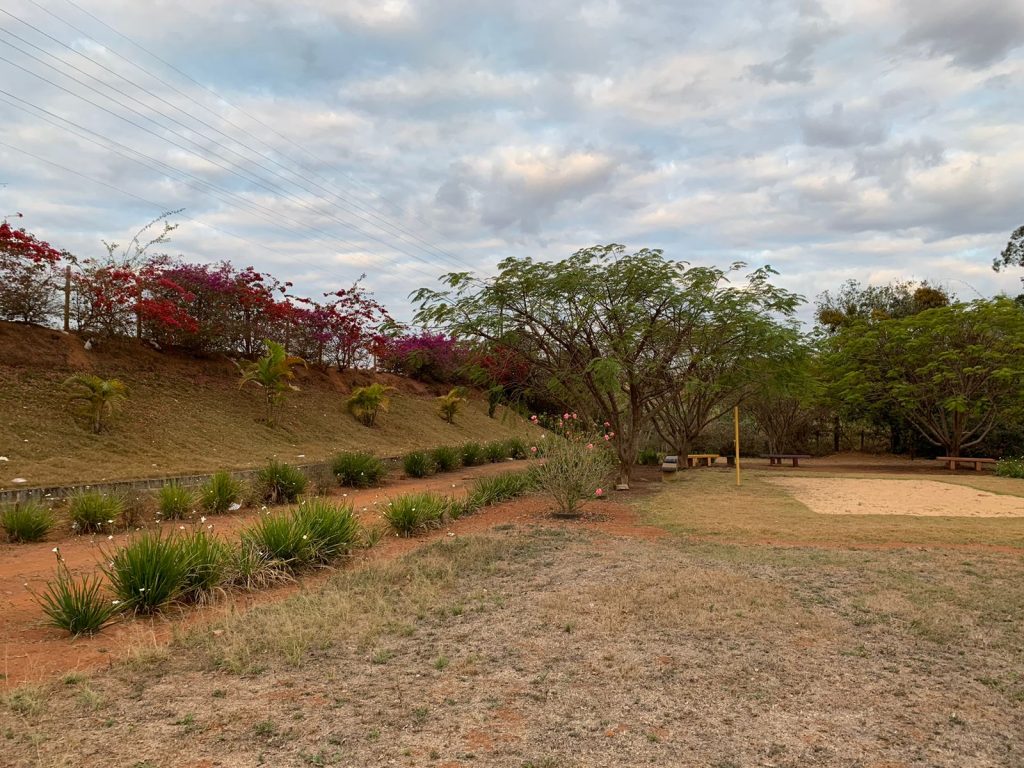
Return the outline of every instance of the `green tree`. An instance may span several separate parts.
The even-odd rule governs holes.
[[[1004,267],[1011,266],[1024,266],[1024,226],[1021,226],[1012,233],[1006,247],[1000,254],[999,258],[995,259],[993,263],[993,269],[998,272]]]
[[[117,379],[105,379],[92,374],[79,373],[68,378],[63,385],[69,389],[68,400],[88,418],[93,432],[98,433],[103,429],[106,418],[112,414],[127,395],[127,386]]]
[[[295,375],[294,366],[306,364],[301,358],[288,355],[282,344],[269,340],[263,340],[268,352],[255,361],[239,364],[241,375],[240,388],[248,384],[253,384],[262,388],[264,393],[267,423],[273,424],[276,410],[283,401],[287,391],[299,389],[291,383]]]
[[[381,411],[387,412],[390,402],[389,394],[396,389],[379,383],[375,383],[367,386],[354,388],[346,403],[346,408],[355,418],[368,427],[374,426],[376,418]]]
[[[1010,299],[996,298],[931,309],[909,317],[851,326],[832,343],[829,363],[841,374],[835,387],[848,404],[861,408],[873,403],[889,403],[930,442],[952,456],[983,441],[997,421],[1018,416],[1024,387],[1024,310]]]
[[[543,262],[527,258],[509,258],[499,263],[499,275],[486,281],[464,272],[443,276],[444,290],[421,289],[413,296],[419,307],[417,322],[435,325],[465,338],[503,344],[517,351],[542,379],[548,394],[571,410],[610,424],[619,465],[618,483],[627,487],[642,432],[649,427],[652,413],[672,388],[671,368],[692,333],[707,323],[710,311],[734,291],[749,291],[767,309],[790,312],[799,299],[770,285],[770,268],[755,270],[742,285],[732,286],[727,279],[745,265],[735,264],[728,269],[697,267],[665,258],[660,250],[644,249],[629,254],[623,246],[613,244],[582,249],[563,261]]]
[[[826,291],[819,295],[816,301],[815,318],[820,328],[830,334],[860,322],[875,322],[886,319],[907,317],[929,309],[949,305],[953,298],[944,288],[934,286],[925,281],[918,283],[910,281],[894,281],[884,285],[863,285],[850,279],[834,292]]]

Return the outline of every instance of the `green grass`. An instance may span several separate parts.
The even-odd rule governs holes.
[[[97,575],[89,575],[79,578],[73,577],[61,559],[55,580],[49,581],[42,593],[35,595],[35,599],[40,605],[49,625],[65,630],[74,636],[94,634],[99,631],[117,615],[122,606],[106,592],[103,579]]]
[[[422,478],[434,473],[437,469],[436,465],[430,452],[420,451],[415,451],[407,454],[403,457],[403,468],[406,475],[415,478]]]
[[[483,454],[486,460],[491,463],[496,463],[504,461],[509,458],[510,450],[507,442],[503,440],[498,441],[493,441],[488,443],[483,446]]]
[[[530,472],[510,472],[476,479],[470,489],[467,498],[471,507],[475,509],[515,498],[522,495],[532,489],[533,485]]]
[[[359,524],[350,505],[339,505],[316,499],[304,503],[293,512],[293,517],[312,543],[314,561],[324,564],[329,563],[349,554],[359,543],[362,537]]]
[[[305,490],[308,484],[308,479],[302,471],[291,465],[273,460],[256,472],[253,487],[256,498],[261,502],[268,504],[275,504],[294,503]]]
[[[371,453],[361,451],[339,453],[331,459],[331,468],[340,485],[357,488],[364,488],[380,485],[387,473],[387,469],[383,462]]]
[[[243,490],[243,484],[225,471],[219,471],[211,476],[209,480],[200,488],[199,499],[202,506],[209,514],[223,514],[230,510],[233,504],[239,503]]]
[[[383,514],[386,521],[396,533],[402,536],[410,536],[429,528],[440,524],[449,501],[440,495],[428,492],[405,494],[389,501],[384,510]]]
[[[458,469],[461,465],[461,453],[459,449],[451,446],[441,446],[433,449],[430,453],[431,458],[438,472],[450,472]]]
[[[204,603],[223,591],[230,574],[233,560],[233,548],[227,542],[204,529],[199,529],[180,537],[175,542],[180,558],[188,565],[181,585],[180,598],[183,602]]]
[[[193,513],[196,502],[196,495],[194,490],[173,482],[163,485],[157,492],[158,511],[163,519],[184,519]]]
[[[81,534],[97,533],[116,525],[124,509],[124,502],[120,497],[104,494],[97,491],[88,490],[78,492],[69,499],[69,516],[74,532]]]
[[[8,540],[13,543],[24,543],[40,541],[47,535],[54,523],[53,515],[50,510],[35,502],[25,502],[0,510],[0,527],[6,535]]]
[[[121,603],[123,610],[143,614],[154,613],[181,597],[186,587],[192,564],[181,548],[179,538],[152,532],[144,532],[132,538],[125,546],[111,552],[104,552],[105,565],[100,566],[110,584],[110,589]]]
[[[486,459],[483,446],[479,443],[475,442],[469,442],[464,444],[460,447],[461,459],[462,465],[468,467],[475,466],[483,463]]]

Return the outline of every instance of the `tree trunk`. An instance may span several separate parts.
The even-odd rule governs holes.
[[[689,469],[689,463],[687,458],[691,450],[692,442],[688,439],[681,440],[676,448],[678,464],[677,462],[678,471]]]

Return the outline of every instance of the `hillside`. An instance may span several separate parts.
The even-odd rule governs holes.
[[[109,341],[87,351],[78,335],[35,327],[0,322],[0,457],[0,488],[11,488],[13,477],[25,478],[29,486],[161,476],[253,467],[274,456],[284,461],[311,462],[323,459],[340,450],[366,449],[390,457],[417,448],[529,434],[531,427],[515,415],[500,409],[498,419],[488,419],[482,398],[475,394],[451,426],[436,415],[434,398],[444,390],[395,376],[356,372],[301,370],[296,383],[301,389],[288,397],[276,428],[260,422],[262,411],[261,392],[255,387],[239,390],[237,368],[227,359],[200,360],[125,341]],[[93,436],[67,405],[62,382],[77,370],[118,378],[129,386],[129,395],[107,432]],[[389,411],[373,429],[362,426],[344,410],[344,399],[353,387],[377,381],[396,387]]]

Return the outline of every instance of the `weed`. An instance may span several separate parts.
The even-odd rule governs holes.
[[[69,515],[75,532],[83,534],[94,533],[102,531],[104,527],[113,525],[122,513],[124,505],[123,500],[115,496],[108,496],[98,491],[87,490],[78,492],[71,497],[69,504]]]
[[[434,668],[439,671],[443,670],[450,664],[449,660],[446,656],[442,655],[435,660],[434,664]]]
[[[161,487],[157,493],[157,498],[159,513],[163,519],[183,519],[192,513],[195,502],[195,495],[194,491],[175,482],[171,482]]]
[[[50,510],[34,502],[21,503],[0,511],[0,526],[6,534],[9,541],[13,543],[22,543],[39,541],[43,539],[52,527],[54,522]]]
[[[115,617],[120,608],[119,601],[110,599],[104,592],[102,580],[97,576],[87,575],[79,579],[73,578],[58,551],[58,562],[56,579],[48,582],[43,592],[33,596],[40,605],[50,625],[65,630],[74,636],[95,634]]]
[[[431,455],[423,451],[414,451],[407,454],[403,457],[403,468],[407,476],[417,478],[421,478],[433,473],[436,468]]]
[[[302,471],[291,465],[272,460],[269,464],[259,470],[256,474],[254,485],[254,493],[259,500],[267,504],[293,503],[297,500],[298,496],[303,493],[308,483],[308,479]]]
[[[270,560],[267,555],[251,542],[242,541],[242,545],[232,550],[229,565],[229,575],[227,579],[227,584],[246,590],[255,590],[264,588],[290,580],[291,576],[281,564]]]
[[[387,471],[383,462],[368,452],[346,452],[336,455],[331,461],[331,468],[340,485],[359,488],[364,488],[380,484]]]
[[[242,493],[242,483],[223,470],[211,476],[209,480],[203,485],[200,491],[200,503],[206,511],[212,514],[222,514],[230,510],[233,504],[237,503]]]
[[[389,501],[384,511],[384,518],[396,533],[403,536],[410,536],[424,529],[439,525],[449,502],[444,497],[428,492],[408,494]]]
[[[110,584],[111,588],[125,610],[141,613],[153,613],[181,596],[190,572],[190,564],[184,556],[179,539],[150,532],[144,532],[131,540],[128,544],[113,553],[103,553],[108,563],[101,567]]]
[[[449,446],[441,446],[432,450],[430,455],[437,472],[448,472],[453,471],[461,465],[461,453],[459,449]]]
[[[646,448],[638,451],[637,464],[644,466],[657,466],[661,464],[661,455],[656,449],[650,448]]]

